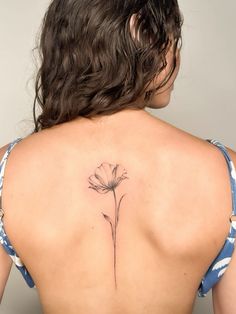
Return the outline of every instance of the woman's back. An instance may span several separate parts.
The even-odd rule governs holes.
[[[16,145],[11,153],[6,167],[2,198],[2,204],[5,211],[4,226],[10,240],[35,282],[45,314],[75,313],[118,314],[157,314],[187,314],[191,312],[199,284],[210,265],[224,244],[229,230],[229,219],[232,209],[231,191],[228,170],[223,156],[216,147],[205,141],[172,126],[142,111],[125,110],[94,122],[84,119],[71,121],[29,136]]]

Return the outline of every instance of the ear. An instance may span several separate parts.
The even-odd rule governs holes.
[[[138,42],[139,40],[139,30],[137,33],[137,26],[136,28],[137,18],[137,13],[134,14],[133,13],[130,19],[130,29],[131,35],[134,41],[135,40],[137,39]]]

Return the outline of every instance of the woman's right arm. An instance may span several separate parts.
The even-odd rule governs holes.
[[[12,264],[12,260],[7,254],[1,245],[0,243],[0,305],[2,300],[2,299],[5,288],[10,272]]]
[[[214,314],[232,314],[236,313],[236,247],[235,248],[231,260],[224,274],[218,282],[212,289],[212,298],[213,302]],[[231,149],[226,147],[232,160],[235,167],[236,167],[236,152]],[[236,242],[235,245],[236,246]]]

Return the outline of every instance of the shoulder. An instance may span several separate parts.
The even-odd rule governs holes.
[[[12,191],[16,191],[25,181],[31,178],[35,181],[39,177],[40,169],[40,162],[43,158],[39,153],[42,148],[39,142],[32,140],[32,137],[36,138],[36,136],[31,135],[24,138],[22,137],[15,138],[15,139],[1,147],[0,148],[0,161],[2,166],[5,166],[1,170],[1,175],[4,175],[4,180],[3,184],[6,196],[8,188]],[[30,170],[34,169],[34,171]]]
[[[36,157],[40,155],[39,153],[46,149],[51,145],[48,142],[48,147],[44,144],[48,141],[45,136],[42,136],[42,135],[38,133],[34,133],[29,135],[25,137],[19,137],[13,140],[0,148],[0,158],[3,157],[7,150],[9,151],[9,162],[14,168],[14,163],[16,167],[23,165],[23,163],[27,163],[29,166],[28,162],[31,160],[34,161]],[[12,162],[10,161],[15,160]]]
[[[217,238],[215,238],[219,248],[222,245],[229,231],[229,220],[232,210],[232,195],[230,177],[231,173],[228,167],[226,159],[222,151],[215,145],[206,140],[215,138],[200,138],[168,124],[165,127],[164,139],[162,139],[164,149],[163,152],[163,164],[165,167],[165,161],[167,161],[173,183],[177,187],[175,191],[177,194],[182,191],[181,199],[185,198],[186,202],[194,211],[196,210],[203,219],[199,218],[198,222],[205,224],[205,236],[211,238],[215,232],[214,227],[221,226],[217,231]],[[236,154],[233,149],[225,146],[233,163],[236,167]],[[158,143],[159,139],[154,140]]]
[[[153,128],[154,132],[152,148],[156,148],[156,154],[159,154],[159,147],[161,147],[161,152],[165,158],[163,159],[170,161],[176,169],[176,171],[180,170],[182,172],[188,174],[190,170],[195,179],[199,176],[214,173],[224,169],[226,164],[225,163],[224,156],[214,144],[208,142],[209,137],[201,138],[186,131],[159,119],[154,119]]]
[[[6,144],[4,146],[0,147],[0,159],[1,161],[3,157],[6,152],[8,147],[9,147],[10,143]]]
[[[210,142],[206,139],[210,139],[214,140],[216,138],[211,138],[207,136],[205,138],[201,138],[190,133],[173,125],[162,120],[158,119],[154,117],[154,130],[158,130],[160,134],[159,138],[158,136],[152,137],[157,144],[160,139],[167,154],[169,153],[169,157],[173,157],[174,160],[184,161],[184,159],[191,161],[195,164],[199,162],[204,170],[204,168],[209,169],[209,171],[213,170],[217,167],[225,168],[225,164],[226,165],[224,156],[218,147],[212,143],[208,143]],[[236,154],[233,149],[226,146],[221,141],[221,143],[227,150],[233,162],[236,163]]]

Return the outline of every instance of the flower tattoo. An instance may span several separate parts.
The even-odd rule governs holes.
[[[105,162],[95,169],[95,174],[90,176],[88,180],[90,184],[89,188],[93,189],[99,193],[104,194],[109,192],[109,191],[113,192],[114,199],[115,205],[115,214],[114,220],[109,216],[102,212],[103,216],[111,226],[111,230],[113,243],[114,255],[114,269],[115,287],[117,290],[116,269],[116,232],[119,220],[119,216],[120,206],[122,200],[125,195],[123,194],[117,204],[117,200],[115,190],[118,185],[125,179],[128,179],[126,170],[121,166],[117,164],[113,165]]]

